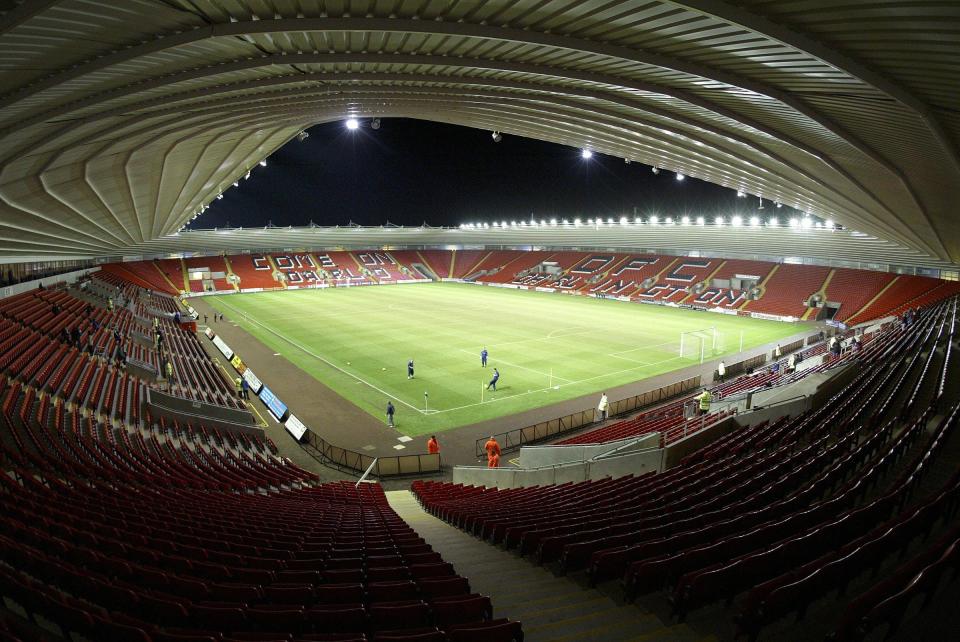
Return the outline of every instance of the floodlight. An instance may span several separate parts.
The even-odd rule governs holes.
[[[501,225],[503,228],[507,228],[508,227],[508,223],[505,221],[504,220],[501,224]]]
[[[309,133],[303,130],[298,133],[296,137],[299,142],[303,142],[307,138],[309,137]]]
[[[648,221],[650,225],[657,225],[658,221],[658,217],[655,215],[650,215]]]
[[[574,223],[575,226],[580,226],[582,223],[580,218],[575,218]]]
[[[589,149],[583,149],[581,153],[581,157],[584,159],[588,159],[592,158],[593,154],[593,152]]]
[[[690,224],[690,217],[688,216],[683,216],[681,219],[681,223],[686,226]]]
[[[628,158],[624,158],[624,163],[627,164],[631,164],[631,160]]]
[[[233,187],[238,187],[239,185],[239,183],[237,182],[233,182]]]
[[[673,221],[672,217],[666,217],[665,221],[663,222],[667,225],[673,225],[674,221]]]
[[[552,218],[551,220],[550,218],[550,225],[553,226],[557,226],[558,223],[556,218]]]
[[[517,227],[518,224],[517,221],[511,221],[511,226],[513,227]]]
[[[267,166],[267,162],[264,158],[264,160],[259,161],[259,165],[262,167],[266,167]]]
[[[217,195],[217,199],[219,200],[223,198],[223,194],[222,193]]]
[[[834,227],[834,223],[832,220],[828,219],[825,222],[825,227],[829,229],[833,229]]]
[[[799,219],[795,218],[797,217],[793,217],[789,219],[789,223],[790,227],[794,228],[799,227],[800,224]]]
[[[684,174],[677,172],[675,176],[676,180],[679,181],[683,181],[685,178]]]
[[[567,219],[563,219],[562,224],[562,225],[566,226],[569,225],[569,221]]]
[[[697,225],[701,226],[705,225],[705,218],[702,216],[698,216],[696,220]]]
[[[754,216],[750,218],[750,225],[753,227],[757,227],[760,225],[760,221],[759,217],[755,216]]]
[[[779,223],[778,219],[776,217],[772,217],[768,222],[768,226],[773,227],[777,227]]]
[[[622,216],[620,219],[620,224],[623,225],[627,225],[628,223],[628,219],[626,216]]]
[[[380,128],[381,124],[381,120],[379,118],[376,118],[372,119],[370,124],[371,128],[372,129],[377,130]]]
[[[609,218],[608,217],[607,222],[609,225],[613,225],[614,224],[614,220],[613,218]]]
[[[350,118],[346,120],[346,128],[349,130],[357,130],[359,127],[359,121],[355,118]]]
[[[802,227],[806,229],[810,228],[813,224],[813,223],[812,219],[808,218],[804,218],[802,221]]]
[[[594,223],[593,219],[587,219],[587,225],[593,225]]]
[[[495,143],[499,143],[502,139],[502,135],[498,131],[494,131],[491,135],[492,139]]]
[[[782,207],[782,203],[778,201],[775,204],[777,208],[781,208]]]
[[[741,191],[743,190],[738,190],[736,195],[737,195],[738,198],[745,198],[746,196],[745,192]]]
[[[545,220],[541,219],[540,224],[540,226],[545,227],[547,224]]]
[[[651,166],[651,170],[654,175],[658,175],[660,170],[659,169],[657,166],[653,166],[652,168]]]
[[[736,227],[742,226],[743,222],[743,221],[742,217],[738,216],[733,216],[731,220],[731,224]]]
[[[715,224],[719,226],[724,224],[724,218],[721,216],[719,216],[715,218]]]

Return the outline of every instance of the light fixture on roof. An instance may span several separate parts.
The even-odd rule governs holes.
[[[620,219],[620,224],[623,225],[627,225],[628,223],[629,222],[627,217],[625,216],[621,216]]]
[[[558,224],[558,222],[556,218],[552,218],[551,220],[550,218],[550,225],[553,226],[557,226]]]
[[[574,224],[575,226],[579,226],[583,223],[582,222],[580,218],[575,218],[574,220]]]
[[[675,176],[676,180],[679,181],[683,181],[685,178],[684,174],[677,172]]]
[[[682,217],[681,218],[681,224],[685,226],[689,225],[691,221],[689,216],[684,216]]]
[[[628,158],[624,158],[624,163],[629,165],[630,163],[631,165],[631,160]]]
[[[649,224],[654,226],[657,225],[658,221],[658,217],[655,215],[650,215],[648,219]]]
[[[351,131],[359,129],[359,121],[355,118],[348,118],[346,121],[346,128]]]
[[[221,193],[222,194],[218,194],[216,198],[219,200],[221,200],[223,198],[223,194]]]
[[[803,228],[808,229],[813,226],[813,221],[810,217],[806,217],[802,220],[801,224]]]
[[[762,196],[760,196],[759,199],[759,204],[758,208],[759,210],[763,210],[764,209]]]
[[[736,194],[738,198],[744,198],[746,197],[746,193],[745,192],[741,190],[737,190],[737,194]]]
[[[715,224],[721,227],[724,223],[724,218],[721,216],[717,216],[715,219]]]
[[[245,180],[249,179],[251,175],[250,171],[247,171],[244,177]]]
[[[545,227],[547,224],[545,220],[541,219],[540,224],[541,227]]]
[[[800,222],[798,218],[794,217],[793,217],[789,219],[789,224],[791,228],[796,228],[800,226]]]
[[[592,218],[588,218],[586,222],[588,226],[589,225],[593,225],[594,223],[593,219]]]
[[[267,162],[264,158],[264,160],[259,161],[259,165],[262,167],[266,167],[267,166]]]
[[[653,166],[652,165],[651,170],[654,175],[658,175],[660,171],[658,167],[657,166]]]
[[[736,227],[738,227],[742,226],[743,222],[743,220],[741,216],[733,216],[731,220],[731,224]]]
[[[775,201],[776,208],[782,208],[782,206],[783,206],[781,202],[777,201],[776,203]]]
[[[705,225],[705,218],[702,216],[698,216],[696,220],[697,225],[701,226]]]
[[[298,142],[302,142],[308,138],[309,137],[309,133],[304,130],[302,130],[297,134],[296,139],[297,137]]]
[[[371,121],[370,125],[371,129],[378,130],[381,126],[381,122],[380,118],[373,118]]]
[[[235,182],[232,183],[233,187],[238,187],[239,185],[239,183],[235,181]]]
[[[833,221],[831,219],[827,219],[825,222],[825,227],[828,229],[834,229],[835,226]]]
[[[669,226],[674,224],[674,221],[672,217],[666,217],[664,221],[665,224]]]
[[[771,227],[777,227],[779,224],[777,217],[772,217],[768,222],[768,226]]]
[[[750,218],[750,225],[753,227],[759,227],[761,222],[759,217],[758,216],[754,216]]]
[[[493,141],[493,142],[497,143],[501,142],[502,138],[502,134],[498,131],[494,131],[491,133],[491,137]]]
[[[607,221],[608,225],[613,225],[614,223],[614,219],[612,218],[608,218]]]
[[[592,158],[593,154],[593,152],[589,149],[586,148],[581,151],[581,157],[584,159],[588,159]]]
[[[507,228],[508,227],[508,223],[505,221],[504,220],[501,224],[502,229],[503,228]]]

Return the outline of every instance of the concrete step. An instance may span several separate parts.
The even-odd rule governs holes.
[[[705,636],[682,624],[665,623],[654,613],[632,604],[625,604],[597,590],[586,587],[567,577],[555,575],[544,567],[538,566],[512,552],[493,546],[426,513],[408,490],[386,492],[390,506],[462,575],[468,578],[473,591],[490,596],[494,607],[494,617],[505,617],[521,621],[527,642],[649,640],[694,640],[717,639],[711,635]]]

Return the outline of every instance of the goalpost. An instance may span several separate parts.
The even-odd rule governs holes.
[[[680,338],[679,354],[681,358],[703,363],[708,358],[722,350],[721,337],[715,326],[704,329],[682,332]]]

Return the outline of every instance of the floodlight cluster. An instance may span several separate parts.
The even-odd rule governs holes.
[[[644,218],[639,216],[632,219],[623,214],[618,219],[607,217],[563,219],[556,218],[505,221],[460,223],[459,230],[471,230],[495,228],[502,229],[531,228],[569,228],[614,226],[618,225],[626,227],[647,225],[652,227],[661,226],[706,226],[708,221],[704,216],[661,217],[655,214],[651,214]],[[711,221],[712,227],[722,227],[760,229],[764,228],[773,229],[781,227],[778,217],[771,217],[765,220],[758,216],[752,216],[747,219],[739,215],[733,215],[728,219],[720,214]],[[791,230],[808,230],[813,229],[834,230],[839,229],[832,220],[816,221],[808,216],[790,218],[787,223]]]

